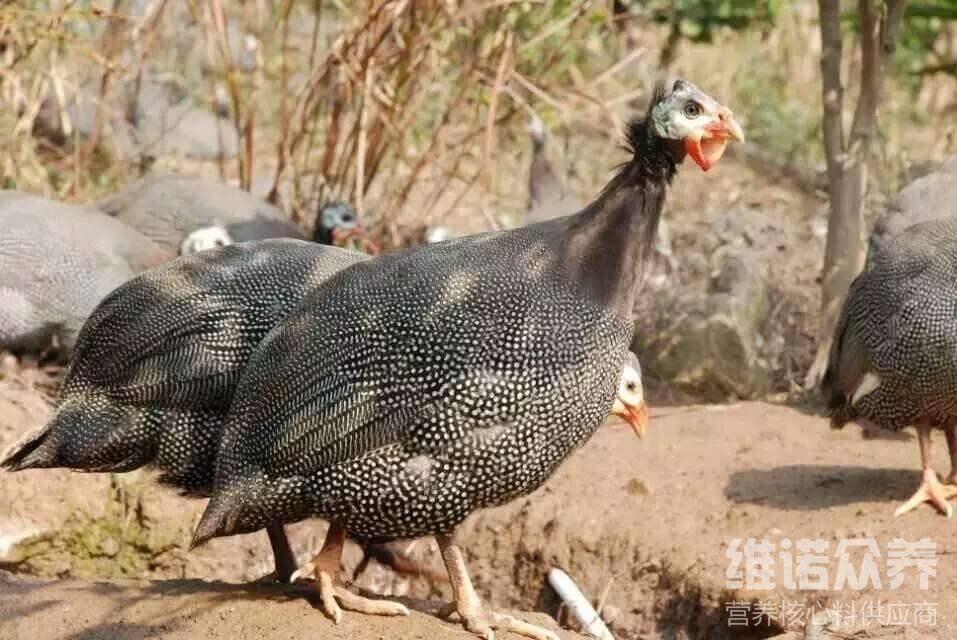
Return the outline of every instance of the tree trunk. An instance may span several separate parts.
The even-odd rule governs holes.
[[[823,134],[828,173],[829,211],[828,230],[823,271],[821,325],[818,350],[804,384],[809,390],[818,386],[825,372],[834,332],[848,288],[863,266],[865,241],[864,204],[868,178],[867,162],[876,126],[877,111],[887,64],[895,49],[898,28],[906,0],[887,0],[883,16],[874,0],[860,0],[862,61],[860,82],[861,89],[854,115],[849,138],[845,141],[842,119],[843,107],[843,90],[840,78],[842,47],[839,0],[819,0],[822,49]]]

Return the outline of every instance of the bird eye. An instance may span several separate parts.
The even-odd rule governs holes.
[[[691,118],[695,118],[699,116],[701,112],[701,107],[696,102],[690,101],[685,104],[684,109],[684,113],[687,117]]]
[[[634,382],[628,382],[626,385],[627,390],[630,391],[635,391],[636,386]]]

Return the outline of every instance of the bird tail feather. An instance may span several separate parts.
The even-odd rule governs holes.
[[[32,468],[42,468],[52,466],[52,457],[49,445],[44,447],[48,442],[50,434],[50,425],[31,432],[4,452],[0,466],[11,471],[19,471]]]
[[[81,396],[64,400],[48,424],[36,431],[29,434],[5,453],[0,465],[13,471],[35,468],[52,468],[63,467],[81,471],[130,471],[151,462],[156,456],[158,441],[155,426],[151,427],[144,413],[138,409],[118,405],[105,398]]]
[[[248,523],[246,504],[257,504],[259,485],[253,478],[245,478],[220,490],[214,492],[196,528],[189,549],[196,548],[212,538],[248,532],[263,527]]]

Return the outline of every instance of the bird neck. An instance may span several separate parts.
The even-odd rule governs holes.
[[[677,163],[683,159],[683,148],[652,133],[644,120],[635,120],[629,126],[627,137],[632,156],[605,187],[596,200],[575,216],[565,233],[566,265],[575,270],[586,291],[593,295],[601,306],[629,316],[652,249],[668,186],[676,172]]]

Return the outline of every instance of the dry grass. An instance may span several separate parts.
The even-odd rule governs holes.
[[[531,112],[540,114],[558,141],[549,151],[570,171],[572,191],[586,199],[604,182],[617,156],[610,156],[620,125],[662,73],[657,63],[668,32],[637,17],[615,26],[608,0],[481,0],[392,0],[247,2],[190,0],[187,4],[155,0],[134,16],[126,0],[96,4],[67,0],[0,5],[0,95],[8,108],[0,110],[0,167],[6,184],[60,198],[87,200],[128,181],[147,165],[136,157],[109,156],[98,145],[116,108],[117,84],[133,82],[135,96],[145,72],[172,77],[194,101],[230,112],[223,126],[233,130],[240,141],[238,154],[210,165],[160,158],[160,168],[212,172],[283,203],[294,219],[309,227],[317,201],[350,199],[389,244],[400,244],[411,229],[451,219],[464,232],[509,224],[524,206],[527,144],[524,125]],[[720,33],[714,45],[679,44],[668,72],[688,76],[735,107],[752,140],[786,161],[813,168],[820,162],[818,40],[813,5],[799,3],[784,11],[773,30]],[[883,108],[876,176],[880,189],[893,190],[909,164],[936,160],[954,148],[955,140],[915,121],[910,93],[890,86]],[[81,140],[63,107],[59,110],[68,144],[54,145],[31,134],[45,97],[56,94],[66,103],[84,87],[98,97],[93,134]],[[134,118],[130,103],[118,108]]]

